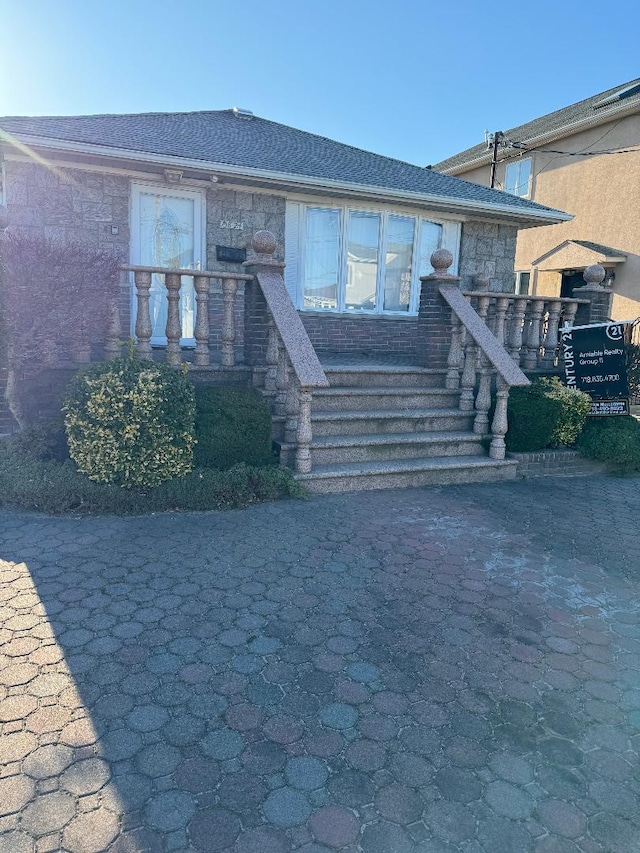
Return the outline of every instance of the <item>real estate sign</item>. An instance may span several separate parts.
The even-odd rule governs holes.
[[[625,338],[626,323],[620,322],[563,328],[561,332],[562,351],[564,360],[566,384],[570,388],[574,388],[588,393],[592,399],[591,415],[614,415],[629,414],[629,392],[626,367]]]

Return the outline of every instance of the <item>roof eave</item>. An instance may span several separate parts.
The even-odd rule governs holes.
[[[467,213],[476,214],[483,213],[514,220],[525,225],[552,224],[570,220],[574,217],[561,211],[549,209],[523,209],[506,204],[495,204],[425,193],[395,190],[385,187],[333,180],[289,173],[282,173],[209,161],[128,149],[21,134],[12,135],[25,146],[128,160],[136,162],[179,166],[184,168],[210,172],[227,177],[248,177],[275,184],[287,184],[295,188],[301,187],[313,190],[326,189],[364,196],[382,198],[394,201],[410,201],[463,214]]]
[[[634,113],[640,111],[640,97],[636,97],[632,104],[627,103],[616,109],[607,110],[605,115],[598,113],[597,115],[566,124],[556,130],[520,141],[529,147],[534,148],[556,141],[579,131],[596,127],[616,118],[621,118]],[[448,175],[454,176],[490,163],[492,158],[492,151],[485,151],[481,155],[457,165],[446,169],[434,169]],[[509,149],[516,153],[524,154],[528,153],[526,149]]]

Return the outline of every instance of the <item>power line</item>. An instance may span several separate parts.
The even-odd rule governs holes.
[[[596,151],[582,152],[571,152],[539,147],[528,147],[525,143],[509,142],[507,146],[528,152],[538,151],[545,153],[550,153],[565,156],[584,157],[604,155],[624,154],[631,153],[640,153],[640,147],[623,149],[613,149]],[[636,145],[640,146],[640,142]]]

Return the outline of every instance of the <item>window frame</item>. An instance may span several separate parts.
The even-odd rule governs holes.
[[[516,270],[514,276],[514,295],[530,295],[531,279],[531,270]],[[528,275],[527,287],[525,292],[522,291],[522,275]]]
[[[436,225],[442,228],[438,248],[447,245],[454,255],[454,262],[451,272],[455,274],[458,264],[461,236],[462,219],[441,219],[429,213],[394,206],[384,207],[344,201],[331,203],[330,199],[319,198],[313,201],[307,200],[290,199],[291,207],[297,207],[297,212],[290,214],[288,203],[286,217],[297,217],[296,223],[287,222],[288,238],[284,246],[287,257],[288,289],[297,310],[320,315],[332,315],[348,317],[377,317],[400,318],[415,317],[418,313],[420,293],[420,247],[423,225]],[[307,214],[310,209],[332,210],[338,212],[340,225],[337,253],[338,270],[336,308],[308,307],[304,305],[304,283],[306,255]],[[349,238],[349,216],[351,212],[380,216],[380,223],[378,244],[375,309],[351,309],[346,307],[346,290],[348,277],[347,254]],[[389,217],[397,217],[414,220],[413,229],[411,284],[408,311],[384,309],[387,237]],[[455,227],[455,246],[445,239],[447,225]],[[294,264],[296,268],[295,279],[291,277]],[[296,245],[291,245],[292,237]]]
[[[506,163],[505,167],[504,186],[504,191],[516,197],[523,198],[531,198],[531,189],[533,169],[532,157],[522,157]],[[518,180],[514,183],[514,187],[521,188],[520,178],[520,174],[522,167],[525,163],[528,164],[528,175],[526,185],[526,192],[520,193],[508,189],[508,174],[510,169],[517,168],[518,172],[517,176]]]

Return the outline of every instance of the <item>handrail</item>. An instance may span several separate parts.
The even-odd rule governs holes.
[[[301,388],[328,387],[329,383],[318,357],[286,288],[282,274],[275,270],[262,269],[257,272],[255,277],[265,298],[270,313],[289,358]]]
[[[524,294],[519,294],[511,292],[507,292],[484,290],[466,290],[462,292],[465,297],[468,296],[497,298],[526,299],[530,301],[551,302],[586,304],[590,304],[590,300],[570,297],[560,297]]]
[[[454,285],[445,284],[439,286],[439,292],[503,380],[509,387],[523,387],[531,384],[529,380],[509,354],[492,333],[474,309],[466,299],[464,294]],[[487,297],[487,292],[483,290],[483,295]]]
[[[183,268],[167,268],[155,266],[135,265],[123,265],[119,268],[123,271],[140,272],[146,272],[158,274],[169,274],[199,277],[240,280],[249,281],[253,280],[253,276],[245,273],[233,273],[225,271],[217,271]]]

